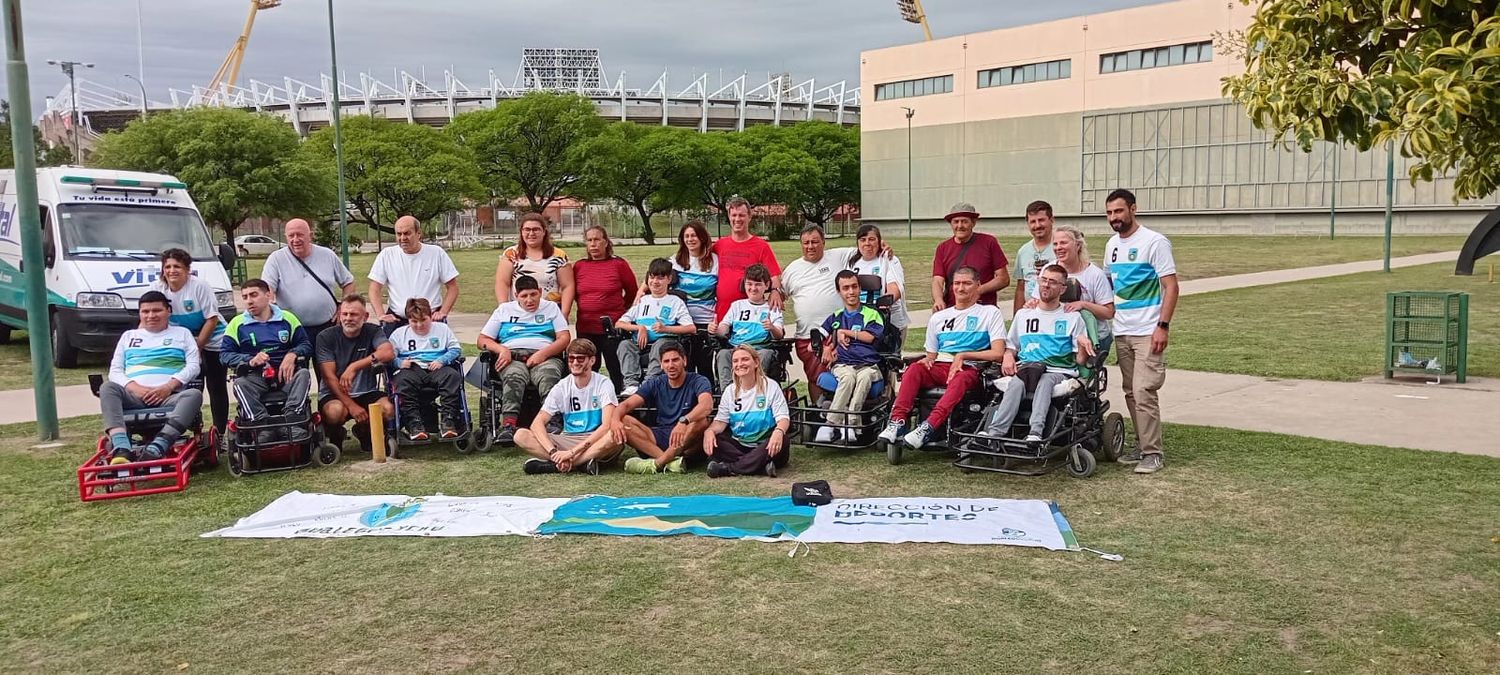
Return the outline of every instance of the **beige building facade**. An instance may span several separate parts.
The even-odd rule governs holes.
[[[971,201],[986,215],[1020,227],[1025,205],[1036,198],[1052,203],[1060,220],[1089,222],[1101,218],[1104,196],[1117,186],[1131,189],[1154,227],[1179,233],[1327,234],[1333,206],[1339,234],[1372,234],[1382,231],[1387,157],[1383,148],[1366,151],[1319,142],[1311,153],[1272,144],[1222,92],[1222,79],[1242,71],[1243,64],[1222,38],[1249,25],[1252,9],[1232,0],[1176,0],[1142,7],[867,51],[861,54],[862,212],[865,220],[904,228],[909,207],[918,230],[938,229],[946,209],[957,201]],[[1395,232],[1467,234],[1497,198],[1453,204],[1451,178],[1411,185],[1399,152],[1395,158]]]

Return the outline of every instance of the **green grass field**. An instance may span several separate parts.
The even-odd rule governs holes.
[[[432,450],[376,475],[338,466],[235,480],[220,472],[200,477],[186,493],[87,505],[78,501],[72,470],[88,452],[97,418],[67,421],[68,447],[31,451],[29,426],[0,428],[0,662],[13,672],[580,672],[1266,672],[1493,673],[1500,663],[1500,460],[1195,427],[1167,426],[1169,466],[1155,477],[1138,477],[1112,464],[1088,480],[962,474],[934,454],[891,468],[876,454],[797,450],[791,470],[780,478],[709,480],[702,476],[522,476],[515,451],[467,458]],[[699,493],[782,495],[792,481],[828,478],[839,496],[918,495],[1055,499],[1087,546],[1124,555],[1116,564],[1082,553],[958,545],[816,545],[806,557],[788,558],[786,545],[693,538],[524,537],[459,539],[203,540],[196,535],[232,523],[289,490],[373,494],[637,495]]]
[[[1373,272],[1270,286],[1216,292],[1183,298],[1173,321],[1169,363],[1174,368],[1278,377],[1331,380],[1354,380],[1382,373],[1385,344],[1386,292],[1419,289],[1469,292],[1469,375],[1500,377],[1500,283],[1489,283],[1484,276],[1460,277],[1452,275],[1451,263],[1394,270],[1391,274]]]

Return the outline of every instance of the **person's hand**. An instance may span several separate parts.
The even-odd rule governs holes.
[[[687,441],[690,431],[690,425],[681,424],[679,420],[679,423],[675,424],[669,436],[668,448],[662,448],[662,450],[666,450],[670,448],[683,448]]]
[[[764,330],[769,334],[772,330],[772,324],[768,315],[762,320],[761,324]]]
[[[443,363],[435,360],[436,361],[429,362],[425,369],[431,371],[436,371],[445,366]]]
[[[767,444],[767,452],[769,456],[774,457],[781,451],[784,442],[785,432],[779,428],[773,429]]]
[[[1063,307],[1065,311],[1072,312],[1078,312],[1086,309],[1084,301],[1073,301],[1075,302],[1064,303]]]
[[[413,359],[407,359],[402,367],[403,368],[409,369],[417,367],[417,362]]]
[[[439,308],[432,313],[431,319],[436,322],[442,322],[449,316],[449,312],[447,310]]]
[[[946,308],[946,304],[944,302],[942,298],[934,298],[932,305],[932,311],[935,312],[941,311]]]
[[[289,383],[296,372],[297,356],[292,353],[288,353],[282,360],[279,370],[279,379],[284,383]]]
[[[563,452],[558,452],[551,455],[551,459],[561,473],[566,473],[572,471],[572,457],[571,453]]]
[[[636,330],[637,334],[636,339],[637,344],[640,349],[645,349],[649,343],[649,331],[645,326],[637,325]]]
[[[1028,298],[1023,302],[1022,309],[1029,309],[1034,308],[1038,306],[1040,302],[1038,298]]]
[[[357,375],[357,371],[352,363],[339,377],[339,381],[343,389],[347,392],[352,390],[355,376]]]
[[[171,396],[173,389],[169,382],[156,387],[152,387],[147,390],[146,395],[143,400],[152,406],[161,405],[167,398]]]
[[[611,437],[614,443],[625,443],[627,439],[625,425],[622,420],[611,421],[610,428]]]
[[[499,372],[506,368],[512,361],[512,355],[510,350],[502,345],[498,347],[498,351],[495,351],[496,356],[495,371]]]
[[[540,365],[548,360],[539,350],[538,352],[534,352],[526,359],[525,364],[528,368],[533,368]]]
[[[128,381],[125,387],[127,392],[144,401],[146,396],[150,391],[150,389],[133,381]]]
[[[1168,346],[1169,339],[1168,330],[1159,327],[1153,332],[1151,342],[1153,354],[1159,354],[1164,353]]]
[[[260,352],[256,354],[249,360],[248,365],[252,367],[259,367],[267,363],[270,357],[266,352]]]
[[[965,359],[962,353],[954,355],[954,359],[950,365],[945,382],[950,383],[962,371]]]
[[[718,322],[712,322],[712,321],[708,324],[707,331],[711,334],[718,334],[720,325]]]
[[[936,360],[936,356],[931,354],[923,356],[919,361],[923,366],[929,368],[934,365]]]
[[[1096,353],[1092,343],[1086,339],[1077,341],[1077,346],[1080,352],[1085,358],[1085,360],[1093,358]]]
[[[356,423],[366,423],[369,419],[369,415],[368,411],[364,406],[360,405],[356,402],[346,408],[350,417],[354,419]]]
[[[851,330],[845,329],[839,329],[836,334],[839,346],[847,348],[849,347],[853,339]]]
[[[893,257],[893,250],[889,242],[882,240],[882,245],[878,256],[888,258]]]
[[[783,309],[784,301],[784,292],[778,289],[774,289],[769,298],[769,305],[774,310],[780,311]]]
[[[1015,376],[1017,371],[1017,365],[1014,357],[1008,354],[1002,359],[1001,371],[1003,375],[1010,376]]]
[[[401,320],[396,315],[388,311],[379,318],[382,323],[397,323]]]
[[[711,429],[705,430],[702,444],[706,456],[712,457],[714,453],[715,449],[716,438]]]
[[[832,349],[825,349],[821,357],[821,362],[826,366],[831,366],[833,363],[836,355]]]

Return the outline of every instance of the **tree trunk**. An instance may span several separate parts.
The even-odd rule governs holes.
[[[652,214],[642,202],[632,204],[642,219],[642,223],[640,232],[641,236],[649,246],[655,243],[655,233],[650,219]]]

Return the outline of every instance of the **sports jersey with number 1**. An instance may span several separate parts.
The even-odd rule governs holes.
[[[606,407],[617,403],[616,393],[609,378],[598,373],[588,372],[589,380],[586,386],[579,388],[573,375],[563,378],[549,392],[541,408],[552,416],[561,415],[564,433],[575,434],[587,434],[597,430],[602,424]]]
[[[976,304],[960,311],[956,306],[946,308],[932,315],[928,327],[925,344],[925,351],[938,354],[938,362],[951,362],[955,353],[985,351],[996,341],[1004,341],[1006,336],[1005,322],[1001,312],[996,306]]]

